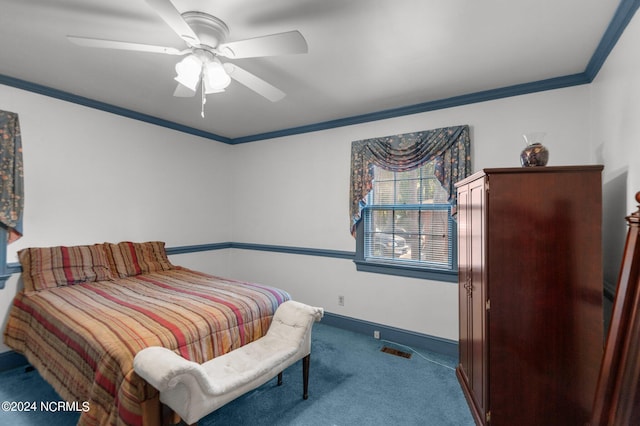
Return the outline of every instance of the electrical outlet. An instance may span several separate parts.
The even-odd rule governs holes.
[[[380,339],[380,331],[376,330],[374,330],[374,338],[376,339]]]
[[[338,297],[338,305],[340,306],[344,306],[344,296],[340,295]]]

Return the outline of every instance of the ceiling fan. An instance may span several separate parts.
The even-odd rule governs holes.
[[[68,35],[68,39],[75,44],[82,46],[156,53],[179,56],[186,56],[175,66],[177,75],[175,79],[178,83],[173,96],[190,97],[195,95],[200,85],[202,96],[202,114],[204,118],[204,106],[207,94],[223,92],[233,79],[271,101],[275,102],[285,97],[284,92],[253,74],[229,62],[223,63],[219,58],[235,59],[307,53],[308,49],[306,41],[299,31],[291,31],[231,42],[225,42],[230,30],[223,21],[212,15],[195,11],[180,13],[170,0],[145,0],[187,45],[186,49],[180,50],[176,48]]]

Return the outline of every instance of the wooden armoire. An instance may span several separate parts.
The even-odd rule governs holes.
[[[476,423],[480,425],[505,426],[543,425],[582,426],[589,421],[603,349],[602,270],[602,201],[601,166],[568,166],[562,167],[500,168],[485,169],[457,183],[458,207],[459,313],[460,317],[459,363],[456,373]]]

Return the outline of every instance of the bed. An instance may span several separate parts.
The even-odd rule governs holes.
[[[14,299],[4,336],[7,345],[24,356],[65,400],[77,406],[81,425],[134,425],[149,423],[149,401],[157,401],[157,391],[133,372],[133,358],[138,351],[149,346],[163,346],[190,360],[201,363],[240,347],[265,335],[278,305],[291,298],[285,291],[272,287],[217,277],[170,264],[162,242],[120,242],[68,247],[29,248],[19,252],[24,288]]]

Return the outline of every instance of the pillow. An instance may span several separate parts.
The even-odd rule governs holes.
[[[117,244],[105,243],[106,252],[114,275],[121,278],[147,273],[174,269],[176,267],[170,263],[166,254],[164,242],[156,241],[138,243],[126,241]]]
[[[22,268],[22,274],[25,291],[35,291],[62,286],[94,281],[113,280],[108,259],[102,244],[95,245],[42,247],[28,248],[19,251],[18,255]]]

